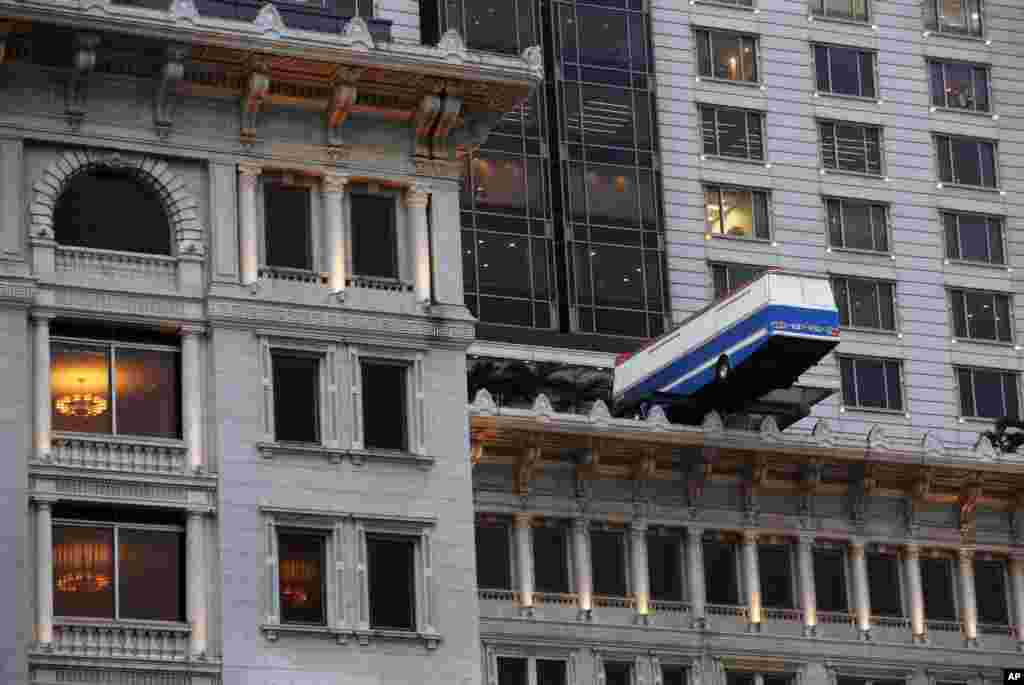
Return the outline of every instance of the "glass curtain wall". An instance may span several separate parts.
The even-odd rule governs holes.
[[[517,110],[506,115],[471,162],[462,193],[463,256],[467,307],[484,323],[570,333],[642,338],[659,335],[666,326],[664,250],[654,116],[653,69],[647,18],[641,0],[450,0],[440,4],[440,28],[458,27],[470,48],[517,55],[531,45],[542,44],[548,70],[545,86]]]

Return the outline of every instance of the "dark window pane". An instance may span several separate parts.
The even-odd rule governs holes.
[[[851,314],[851,322],[854,327],[880,328],[880,314],[877,299],[876,284],[872,281],[857,279],[848,279]]]
[[[599,245],[591,245],[590,260],[593,271],[595,303],[599,306],[617,307],[635,309],[644,309],[644,299],[641,258],[642,252],[634,248]]]
[[[965,292],[964,297],[969,337],[977,339],[996,340],[996,316],[994,296],[987,293]]]
[[[389,197],[379,197],[356,194],[350,194],[353,253],[353,270],[355,275],[386,278],[398,278],[398,268],[394,200]]]
[[[166,531],[149,531],[121,529],[118,533],[119,550],[118,555],[118,594],[120,618],[148,620],[185,621],[184,592],[185,580],[183,571],[184,557],[182,546],[183,534]]]
[[[632,665],[628,663],[604,662],[605,680],[605,685],[632,685]]]
[[[726,685],[754,685],[755,681],[755,676],[753,673],[739,672],[726,672]]]
[[[988,69],[981,67],[975,67],[974,70],[975,79],[974,84],[974,93],[975,109],[982,111],[989,111],[989,98],[988,93],[989,89],[988,80]]]
[[[713,290],[713,295],[716,299],[725,295],[729,290],[728,276],[726,267],[723,265],[714,265],[712,268]]]
[[[846,589],[846,581],[845,560],[841,551],[832,549],[815,549],[813,557],[815,592],[817,603],[817,608],[822,611],[833,612],[844,612],[848,610],[848,605]]]
[[[624,537],[620,533],[600,531],[591,531],[591,555],[593,579],[593,586],[595,594],[620,597],[626,595],[625,560]]]
[[[748,148],[750,158],[759,160],[764,158],[764,146],[762,132],[762,118],[760,114],[754,113],[747,113]]]
[[[978,621],[983,624],[1005,625],[1009,624],[1008,602],[1006,582],[1006,562],[995,560],[976,560],[974,566],[975,585],[977,598]]]
[[[648,545],[648,559],[651,597],[656,600],[677,601],[682,601],[681,568],[681,553],[679,539],[675,537],[653,535],[647,537]]]
[[[997,172],[995,162],[995,148],[993,144],[989,143],[979,143],[981,163],[982,185],[988,187],[995,187],[997,184]]]
[[[523,658],[502,657],[497,657],[498,685],[528,685],[527,659]]]
[[[990,261],[996,264],[1001,264],[1005,263],[1003,244],[1003,233],[1001,220],[997,219],[989,219],[989,239]]]
[[[109,354],[107,350],[95,347],[76,346],[72,344],[54,343],[51,348],[52,426],[54,430],[109,434],[113,432],[112,415],[112,400],[109,384]]]
[[[874,242],[873,249],[877,251],[888,251],[888,229],[886,215],[886,208],[881,205],[872,205],[871,212],[872,231]]]
[[[938,107],[943,107],[947,106],[944,75],[944,64],[932,61],[929,65],[929,78],[931,93],[932,105]]]
[[[893,410],[901,410],[903,406],[902,399],[901,366],[896,362],[889,361],[885,362],[886,384],[887,399],[888,403],[886,408]]]
[[[143,182],[130,172],[99,167],[80,172],[72,177],[61,194],[54,209],[53,223],[56,241],[61,244],[102,249],[166,255],[171,254],[171,230],[160,194],[149,184]]]
[[[567,668],[566,661],[537,659],[536,664],[536,669],[537,685],[567,685]]]
[[[1002,342],[1012,342],[1012,334],[1011,317],[1009,307],[1009,297],[998,295],[995,297],[996,323],[996,339]]]
[[[711,47],[711,34],[707,31],[699,31],[697,34],[698,60],[699,70],[700,75],[711,77],[713,74],[712,70]]]
[[[945,88],[947,107],[975,109],[976,105],[973,82],[974,69],[971,65],[959,63],[946,63],[945,68]]]
[[[895,330],[896,326],[895,319],[895,309],[893,293],[893,286],[889,284],[878,283],[878,297],[880,309],[880,327],[885,330]]]
[[[511,588],[511,572],[509,548],[509,530],[507,526],[502,524],[478,524],[475,533],[477,568],[477,584],[479,588],[507,590]]]
[[[962,215],[958,216],[950,213],[943,213],[942,217],[945,233],[946,248],[947,248],[946,254],[949,259],[961,259],[962,249],[966,249],[966,243],[962,243],[965,237],[974,244],[974,249],[977,250],[977,240],[975,236],[961,236],[961,227],[958,225],[965,219],[971,220],[967,215]]]
[[[952,143],[953,147],[953,159],[956,172],[956,182],[965,185],[982,185],[983,179],[978,145],[975,141],[961,138],[955,138]]]
[[[140,435],[176,438],[180,436],[179,408],[180,410],[178,356],[175,352],[121,348],[116,348],[115,355],[116,422],[117,433],[124,435]]]
[[[367,448],[402,450],[407,450],[407,381],[408,367],[403,364],[371,361],[365,361],[361,363],[362,375],[362,393],[364,444]]]
[[[758,565],[760,573],[760,584],[763,606],[771,608],[793,608],[793,583],[789,548],[785,546],[774,546],[761,545],[758,552],[759,556]]]
[[[939,167],[939,176],[941,181],[948,182],[954,182],[953,171],[953,164],[951,156],[949,138],[944,136],[938,136],[936,139]]]
[[[770,224],[767,193],[759,192],[754,192],[753,195],[755,235],[758,239],[766,240],[770,239]]]
[[[703,106],[700,108],[702,127],[703,153],[711,155],[719,155],[718,138],[716,120],[716,110],[712,107]]]
[[[1003,393],[1005,404],[1005,416],[1010,419],[1015,420],[1019,419],[1018,394],[1018,383],[1016,374],[1008,373],[1002,374],[1003,386]]]
[[[746,126],[746,112],[742,110],[719,108],[717,113],[718,125],[719,155],[743,158],[748,158],[748,144]]]
[[[566,538],[565,530],[559,527],[540,527],[533,530],[534,568],[536,589],[540,592],[565,593],[569,590],[568,581]]]
[[[843,404],[847,406],[857,406],[858,402],[857,386],[855,373],[854,362],[852,359],[844,357],[840,359],[841,381],[841,385]]]
[[[366,542],[368,562],[370,616],[371,627],[377,629],[416,630],[415,605],[415,544],[412,540],[388,537],[367,536]]]
[[[884,364],[881,360],[865,359],[854,360],[857,386],[858,406],[873,408],[886,408],[887,398],[885,383]]]
[[[645,268],[644,274],[647,294],[647,308],[653,311],[662,311],[664,307],[664,300],[662,290],[662,253],[648,250],[644,252]]]
[[[114,619],[114,566],[113,529],[70,526],[54,526],[53,535],[54,615],[59,616]]]
[[[973,384],[975,407],[974,416],[985,418],[1001,418],[1005,415],[1005,399],[1002,373],[975,369],[973,373]]]
[[[531,272],[529,268],[529,240],[521,237],[479,232],[477,236],[477,255],[479,270],[479,291],[484,294],[499,296],[527,298],[531,296]]]
[[[266,265],[274,267],[282,267],[308,270],[313,268],[310,241],[310,198],[308,189],[282,186],[269,183],[264,186]]]
[[[840,323],[841,326],[847,326],[851,325],[849,298],[849,293],[846,279],[833,279],[833,291],[839,313]]]
[[[956,612],[953,598],[952,571],[950,562],[945,559],[924,558],[920,560],[920,565],[926,617],[929,620],[956,621]]]
[[[686,685],[686,669],[682,666],[662,666],[662,685]]]
[[[315,443],[319,441],[319,358],[311,355],[294,354],[275,352],[272,356],[274,399],[275,439],[279,441]]]
[[[883,616],[903,616],[903,611],[901,602],[899,560],[893,557],[869,554],[867,558],[867,565],[872,614]]]
[[[636,226],[638,222],[636,178],[632,169],[623,167],[589,165],[586,180],[591,223],[629,226]]]
[[[815,46],[814,50],[815,58],[816,80],[818,90],[825,92],[831,92],[831,83],[829,73],[829,61],[828,48],[825,46]]]
[[[576,11],[579,24],[579,34],[583,39],[580,44],[580,62],[591,65],[621,69],[630,69],[630,47],[626,24],[627,14],[578,4]]]
[[[472,161],[471,173],[475,207],[479,210],[521,215],[526,213],[529,196],[527,178],[527,164],[523,158],[491,151],[486,151]],[[537,177],[530,179],[529,189],[535,193],[543,193],[541,179]],[[539,173],[535,166],[530,172]]]
[[[722,604],[735,605],[739,603],[736,562],[736,550],[734,545],[706,540],[703,543],[705,580],[707,601],[714,604]]]
[[[845,247],[843,229],[842,204],[840,200],[829,199],[826,204],[827,208],[829,236],[830,244],[836,247]]]
[[[875,246],[871,220],[871,204],[853,201],[843,201],[842,206],[844,230],[845,235],[844,246],[851,249],[874,250]]]
[[[861,95],[860,62],[860,51],[846,48],[830,47],[828,51],[829,55],[831,78],[831,92],[838,94],[851,95]]]
[[[484,296],[480,298],[480,308],[476,315],[483,321],[488,322],[508,325],[527,326],[534,325],[531,301],[523,299],[509,299]]]
[[[973,375],[971,371],[967,369],[957,369],[956,374],[961,406],[961,415],[966,416],[975,416],[973,380]]]
[[[875,97],[874,70],[875,72],[875,57],[873,53],[869,52],[860,52],[860,73],[861,85],[859,94],[864,97]]]
[[[969,337],[967,322],[965,300],[963,291],[951,291],[951,298],[954,326],[954,335],[957,337]]]

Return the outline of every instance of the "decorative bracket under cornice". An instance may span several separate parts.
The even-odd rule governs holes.
[[[261,64],[255,64],[249,76],[246,88],[241,100],[241,125],[240,136],[244,144],[252,144],[256,138],[257,117],[269,93],[270,83],[270,78]]]
[[[984,491],[980,478],[964,484],[958,500],[959,518],[959,527],[962,538],[966,540],[974,537],[976,529],[976,507]]]
[[[449,145],[448,141],[449,135],[462,109],[463,101],[461,97],[454,96],[449,94],[444,97],[440,112],[438,116],[436,126],[431,136],[431,151],[433,157],[445,159],[449,158]]]
[[[427,158],[431,156],[432,141],[431,136],[441,111],[442,97],[435,95],[425,95],[422,99],[413,119],[416,141],[415,153],[417,157]]]
[[[161,74],[161,78],[156,93],[154,105],[154,122],[159,136],[164,139],[169,135],[172,124],[171,101],[175,86],[184,77],[184,60],[188,52],[188,47],[183,45],[173,45],[167,48],[167,60],[164,65]]]
[[[0,21],[0,64],[3,64],[6,52],[7,42],[13,27],[12,22],[8,21]]]
[[[515,493],[522,496],[528,495],[530,483],[540,466],[541,452],[541,447],[527,447],[516,466],[515,477]]]
[[[90,33],[81,33],[76,35],[76,47],[72,69],[67,86],[65,112],[70,127],[78,129],[85,115],[88,79],[96,64],[96,49],[100,41],[99,35]]]
[[[328,145],[340,145],[344,143],[341,129],[350,112],[352,106],[355,102],[357,97],[357,90],[355,86],[343,83],[335,83],[332,91],[327,110],[326,123]]]

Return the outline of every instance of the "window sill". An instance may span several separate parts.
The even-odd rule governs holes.
[[[833,98],[843,100],[881,105],[884,101],[879,97],[858,96],[839,93],[835,93],[815,90],[812,97],[817,100],[824,98]]]
[[[848,170],[836,169],[822,167],[820,170],[820,175],[837,175],[854,177],[858,178],[873,179],[883,181],[888,181],[890,177],[880,174]]]
[[[748,6],[725,2],[717,2],[714,0],[690,0],[689,4],[692,6],[699,5],[705,5],[713,7],[718,7],[731,9],[758,14],[760,13],[760,9],[752,6]]]
[[[844,414],[854,412],[889,416],[894,418],[899,417],[909,419],[909,412],[904,410],[900,410],[880,408],[840,405],[840,413]]]
[[[703,153],[699,156],[701,161],[717,161],[736,162],[751,165],[760,166],[769,169],[774,165],[770,162],[755,159],[735,157],[720,155],[712,155]]]
[[[887,251],[879,251],[864,249],[828,246],[826,248],[826,252],[831,253],[835,252],[869,256],[886,257],[893,261],[895,260],[895,255]]]
[[[929,113],[937,113],[939,112],[957,114],[963,114],[975,117],[996,120],[999,118],[999,114],[989,111],[984,111],[968,108],[941,106],[935,106],[933,105],[929,107]]]
[[[54,623],[64,625],[99,626],[110,628],[145,630],[167,630],[178,632],[187,633],[191,631],[190,624],[185,621],[136,619],[114,619],[65,616],[53,616]]]
[[[841,24],[869,28],[873,30],[877,30],[877,25],[870,23],[868,19],[863,20],[825,15],[823,14],[812,13],[808,15],[808,23],[819,22],[836,23]]]
[[[975,43],[981,43],[987,46],[991,44],[991,40],[982,35],[980,36],[939,29],[939,28],[926,29],[923,33],[924,38],[932,37],[947,38],[972,42]]]
[[[751,89],[766,90],[766,84],[761,81],[756,81],[736,80],[700,75],[696,77],[698,82],[703,83],[723,84],[734,85]]]
[[[944,265],[951,265],[977,267],[993,270],[997,270],[1012,273],[1013,268],[1005,264],[975,260],[956,259],[944,258]]]
[[[435,632],[425,632],[385,629],[370,629],[368,630],[356,630],[349,633],[356,638],[360,646],[368,646],[373,638],[388,641],[422,641],[429,651],[437,648],[441,641],[441,635]]]
[[[882,335],[902,339],[903,335],[899,330],[850,326],[840,326],[840,331],[843,332],[865,333],[877,335]]]
[[[435,456],[421,455],[402,451],[370,449],[345,449],[315,444],[276,442],[258,442],[256,447],[262,457],[268,459],[285,456],[303,455],[327,458],[330,463],[337,464],[347,457],[356,466],[361,466],[367,461],[378,461],[416,465],[424,470],[432,467],[436,461]]]
[[[958,424],[979,424],[991,428],[993,424],[997,419],[992,418],[973,416],[958,416]]]
[[[942,181],[936,183],[936,189],[954,189],[974,191],[979,191],[993,193],[997,193],[1002,196],[1005,195],[1005,191],[998,187],[968,185]]]
[[[729,235],[714,233],[705,233],[706,240],[716,240],[737,241],[767,245],[776,246],[776,241],[770,239],[737,235]]]
[[[972,344],[1004,349],[1009,350],[1017,350],[1020,346],[1011,341],[1006,341],[983,339],[977,339],[962,337],[954,337],[950,340],[952,344]]]

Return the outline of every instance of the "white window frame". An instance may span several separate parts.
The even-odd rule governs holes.
[[[427,422],[424,385],[424,351],[373,346],[349,345],[347,349],[350,364],[352,405],[350,432],[353,462],[360,465],[362,458],[377,456],[394,451],[368,448],[364,445],[364,430],[362,398],[362,360],[396,363],[406,367],[405,402],[407,423],[406,451],[397,453],[426,458],[425,427]]]
[[[264,396],[262,415],[264,438],[257,446],[266,458],[283,451],[324,453],[331,457],[332,461],[340,459],[340,429],[337,417],[341,414],[339,386],[338,352],[337,345],[305,339],[294,339],[271,336],[260,336],[258,340],[260,368]],[[273,363],[272,356],[275,351],[292,352],[317,356],[319,360],[319,443],[283,443],[276,440],[274,409],[275,389],[273,385]]]
[[[702,185],[702,192],[704,196],[705,211],[704,216],[704,232],[706,237],[717,239],[736,240],[743,240],[764,243],[772,243],[775,237],[773,210],[772,191],[765,188],[704,181]],[[759,193],[764,195],[766,208],[768,238],[757,236],[756,211],[752,211],[753,232],[746,236],[735,236],[717,232],[709,226],[706,209],[708,192],[718,193],[720,203],[725,204],[721,199],[723,193],[728,191],[750,193],[752,210],[756,202],[754,194]],[[724,223],[721,218],[719,223]]]
[[[368,645],[372,638],[407,638],[423,639],[428,649],[435,649],[442,638],[435,628],[435,582],[433,576],[432,545],[433,519],[425,518],[368,516],[354,515],[356,588],[356,623],[355,635],[361,645]],[[406,538],[414,543],[414,619],[417,627],[412,631],[371,628],[370,623],[370,607],[367,538],[376,534]]]

